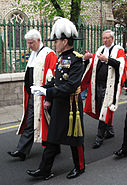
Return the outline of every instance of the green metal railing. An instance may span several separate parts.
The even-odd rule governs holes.
[[[23,21],[22,24],[19,20],[18,24],[15,19],[12,23],[9,19],[7,23],[4,19],[1,25],[0,23],[0,73],[20,72],[24,71],[30,54],[31,52],[29,48],[27,48],[26,42],[24,38],[24,36],[28,30],[35,28],[35,29],[39,30],[42,36],[42,42],[43,42],[45,46],[49,46],[51,48],[55,50],[55,49],[52,42],[47,42],[46,39],[50,37],[50,35],[52,28],[53,22],[51,21],[42,21],[40,24],[39,21],[34,21],[34,19],[31,23],[30,19],[28,22]],[[83,40],[75,41],[74,46],[75,50],[83,54],[86,50],[88,50],[93,53],[97,50],[98,47],[102,45],[102,32],[107,29],[112,29],[115,33],[115,40],[116,44],[118,44],[122,46],[127,50],[127,27],[126,29],[122,27],[105,26],[93,25],[86,25],[82,23],[83,24],[80,23],[78,27],[79,37],[83,37]]]

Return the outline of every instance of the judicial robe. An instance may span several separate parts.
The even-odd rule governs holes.
[[[112,120],[113,112],[116,111],[116,110],[118,106],[118,102],[122,87],[125,80],[126,71],[125,68],[126,62],[127,62],[124,50],[121,46],[117,45],[115,45],[112,50],[108,61],[111,62],[115,62],[115,60],[119,61],[120,65],[119,66],[119,70],[116,72],[114,68],[110,65],[108,63],[108,72],[107,77],[105,94],[104,99],[100,113],[99,112],[97,108],[95,96],[96,96],[95,91],[96,93],[96,79],[97,65],[99,60],[97,56],[98,54],[102,53],[102,50],[104,50],[105,46],[101,46],[93,56],[88,65],[84,74],[81,85],[82,89],[83,90],[88,87],[89,88],[88,91],[86,100],[85,105],[84,112],[91,116],[92,117],[103,121],[108,124],[111,120],[112,123]]]
[[[41,45],[40,49],[37,53],[34,59],[35,61],[33,67],[33,84],[39,86],[45,85],[47,82],[51,80],[51,79],[54,75],[54,70],[56,66],[57,57],[54,52],[54,51],[47,47],[43,47],[41,43]],[[48,124],[44,113],[43,106],[44,97],[42,96],[34,96],[34,141],[37,142],[44,142],[47,140]],[[17,134],[22,134],[24,129],[27,125],[26,126],[27,114],[27,107],[29,95],[28,91],[26,90],[27,88],[26,86],[28,78],[26,77],[27,71],[28,70],[26,66],[25,78],[24,93],[24,101],[23,114],[21,122],[17,132]],[[29,59],[30,60],[34,57],[35,53],[33,50]]]

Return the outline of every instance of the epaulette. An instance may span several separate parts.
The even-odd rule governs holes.
[[[76,51],[73,51],[73,53],[74,53],[76,57],[81,58],[84,56]]]

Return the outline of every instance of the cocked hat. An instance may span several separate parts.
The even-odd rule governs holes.
[[[78,37],[78,33],[76,27],[71,21],[66,18],[61,18],[61,17],[57,19],[52,28],[52,31],[49,39],[46,40],[49,41],[53,41],[61,39],[71,39],[75,40],[79,40],[83,39]]]

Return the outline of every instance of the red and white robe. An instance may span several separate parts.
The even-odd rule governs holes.
[[[118,102],[122,87],[125,80],[126,71],[125,70],[125,66],[127,61],[126,58],[124,51],[124,50],[121,46],[115,45],[112,50],[110,55],[110,59],[111,58],[118,60],[120,62],[119,73],[119,82],[117,87],[116,98],[116,102],[117,103],[113,104],[114,95],[115,75],[115,70],[112,66],[108,66],[108,73],[106,87],[105,95],[103,103],[100,114],[99,113],[97,109],[95,97],[96,77],[96,72],[98,61],[98,57],[96,56],[100,53],[101,53],[105,46],[101,46],[97,51],[95,55],[94,53],[92,59],[90,59],[90,62],[87,67],[83,77],[82,79],[81,88],[82,86],[82,91],[86,89],[88,86],[88,91],[85,105],[84,112],[96,119],[101,120],[108,124],[109,123],[113,122],[112,121],[113,112],[116,111],[116,110],[118,106]]]
[[[33,50],[29,59],[30,60],[33,58],[31,57],[35,57],[34,59],[35,61],[33,65],[33,84],[37,86],[41,86],[46,84],[48,80],[49,82],[54,75],[54,71],[56,66],[57,58],[57,57],[54,52],[54,51],[47,47],[44,47],[39,53],[36,57],[35,55],[35,52]],[[46,141],[47,137],[48,128],[48,124],[46,118],[44,114],[43,106],[44,96],[34,96],[34,142],[41,142],[41,143]],[[22,134],[25,127],[26,127],[27,113],[27,108],[28,100],[29,96],[25,89],[25,85],[24,87],[24,103],[23,114],[22,118],[17,134]],[[27,71],[27,66],[26,69]]]

